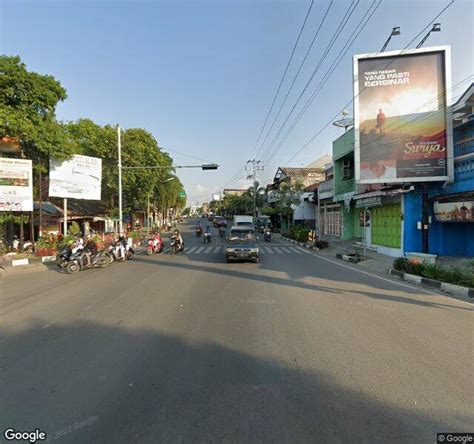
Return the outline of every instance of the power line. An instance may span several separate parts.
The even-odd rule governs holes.
[[[174,150],[170,149],[166,147],[160,147],[162,150],[175,153],[184,156],[197,160],[199,160],[208,163],[212,163],[211,161],[198,157],[188,154]]]
[[[254,148],[252,151],[252,153],[255,151],[259,143],[265,127],[267,123],[274,106],[277,98],[293,57],[298,44],[306,24],[314,3],[314,0],[311,0],[311,2],[308,9],[304,20],[294,45],[283,74],[276,91],[270,107],[268,111],[263,125],[261,129]]]
[[[312,104],[316,97],[330,78],[330,77],[360,34],[365,28],[371,18],[382,2],[381,0],[379,2],[373,9],[373,7],[377,0],[374,0],[354,30],[345,43],[329,68],[312,94],[308,99],[296,118],[276,147],[272,154],[273,157],[285,142],[304,114]],[[268,154],[265,160],[269,159]]]
[[[337,112],[325,125],[319,129],[317,133],[313,136],[285,163],[288,164],[310,144],[318,137],[321,132],[328,127],[341,112],[343,110],[353,103],[353,101],[367,88],[365,87],[358,93]],[[452,1],[446,5],[414,38],[400,51],[400,55],[403,54],[406,49],[436,20],[454,3],[454,0],[450,0]],[[386,69],[394,61],[392,60],[382,69]]]
[[[355,2],[352,0],[351,4],[345,14],[338,27],[331,38],[329,43],[320,59],[318,63],[297,99],[283,123],[280,127],[277,133],[270,144],[267,148],[265,152],[263,153],[262,158],[265,158],[272,148],[275,142],[280,135],[289,119],[293,113],[296,107],[304,94],[324,61],[345,27],[348,21],[354,12],[358,5],[359,0]]]
[[[303,59],[300,64],[298,69],[286,94],[275,117],[274,118],[270,127],[259,149],[255,155],[257,157],[264,146],[284,106],[295,83],[300,73],[302,68],[308,57],[310,52],[321,29],[332,6],[334,0],[331,0],[326,10],[309,46]]]

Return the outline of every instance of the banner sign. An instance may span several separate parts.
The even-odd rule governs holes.
[[[68,160],[64,160],[50,159],[49,188],[49,195],[55,197],[97,200],[101,200],[102,159],[86,156],[76,155]]]
[[[377,195],[379,196],[374,196],[362,198],[356,200],[356,208],[366,208],[376,206],[380,206],[382,203],[381,199],[381,195]]]
[[[474,201],[443,202],[436,201],[434,204],[434,214],[437,221],[442,222],[474,222]]]
[[[28,160],[7,158],[0,158],[0,211],[33,211],[32,161]]]
[[[365,184],[380,183],[393,183],[425,181],[444,181],[453,177],[452,119],[450,109],[450,47],[435,47],[422,49],[354,56],[354,127],[356,172],[356,182]]]

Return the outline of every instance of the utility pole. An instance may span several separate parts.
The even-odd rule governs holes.
[[[117,125],[118,148],[118,175],[119,185],[118,183],[119,189],[119,234],[122,235],[123,231],[123,225],[122,218],[123,220],[122,209],[122,174],[121,151],[121,130],[119,125]]]
[[[252,159],[248,160],[245,168],[248,173],[247,179],[252,179],[253,183],[254,191],[254,205],[253,214],[255,223],[257,219],[257,208],[256,204],[257,196],[257,180],[256,180],[258,172],[263,171],[264,167],[260,165],[261,161],[259,161]]]

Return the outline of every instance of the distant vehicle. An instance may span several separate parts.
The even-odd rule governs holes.
[[[232,261],[252,261],[258,264],[259,258],[259,249],[256,234],[254,229],[248,225],[235,225],[231,227],[230,232],[227,238],[226,247],[226,262],[228,263]]]
[[[252,216],[244,215],[235,215],[234,218],[234,226],[241,226],[239,225],[249,226],[253,228],[254,228],[253,219],[253,217]]]
[[[216,215],[213,219],[213,223],[214,227],[219,228],[217,227],[222,226],[226,227],[227,225],[227,223],[224,217]]]
[[[272,224],[271,225],[271,220],[269,216],[260,216],[257,220],[257,225],[256,229],[261,232],[263,232],[266,226],[271,228]]]

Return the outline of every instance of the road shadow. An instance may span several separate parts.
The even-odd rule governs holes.
[[[461,431],[469,428],[473,420],[472,415],[458,411],[447,414],[428,413],[408,400],[394,400],[390,403],[340,384],[331,375],[303,369],[291,358],[277,360],[248,354],[211,342],[201,342],[161,333],[158,329],[127,328],[123,320],[118,320],[117,325],[107,326],[89,322],[73,322],[44,329],[34,323],[19,334],[2,334],[1,343],[2,426],[23,430],[33,430],[38,427],[48,433],[48,442],[83,443],[143,443],[276,442],[281,443],[318,442],[324,443],[347,442],[430,443],[436,441],[436,432],[451,430]]]
[[[232,269],[233,264],[224,264],[226,267],[215,267],[202,265],[203,261],[198,258],[196,260],[199,264],[188,262],[186,257],[181,256],[178,260],[168,261],[163,257],[160,261],[149,261],[139,258],[133,260],[138,262],[143,261],[150,265],[155,265],[159,267],[194,271],[250,280],[265,283],[298,289],[304,289],[318,292],[318,297],[334,294],[340,295],[355,294],[377,300],[382,300],[433,308],[473,311],[473,308],[427,300],[412,298],[409,294],[418,295],[417,289],[404,288],[402,292],[396,283],[386,282],[385,286],[379,286],[377,280],[354,271],[351,279],[350,273],[328,279],[325,275],[323,280],[333,280],[337,282],[353,283],[357,285],[366,284],[368,290],[346,289],[341,289],[336,286],[315,284],[289,278],[284,278],[256,272],[258,266],[265,268],[265,262],[259,265],[249,264],[249,271],[243,271],[241,267]],[[276,270],[267,266],[266,270]],[[392,293],[397,292],[401,294],[388,294],[387,291]],[[378,290],[383,290],[383,293]]]

